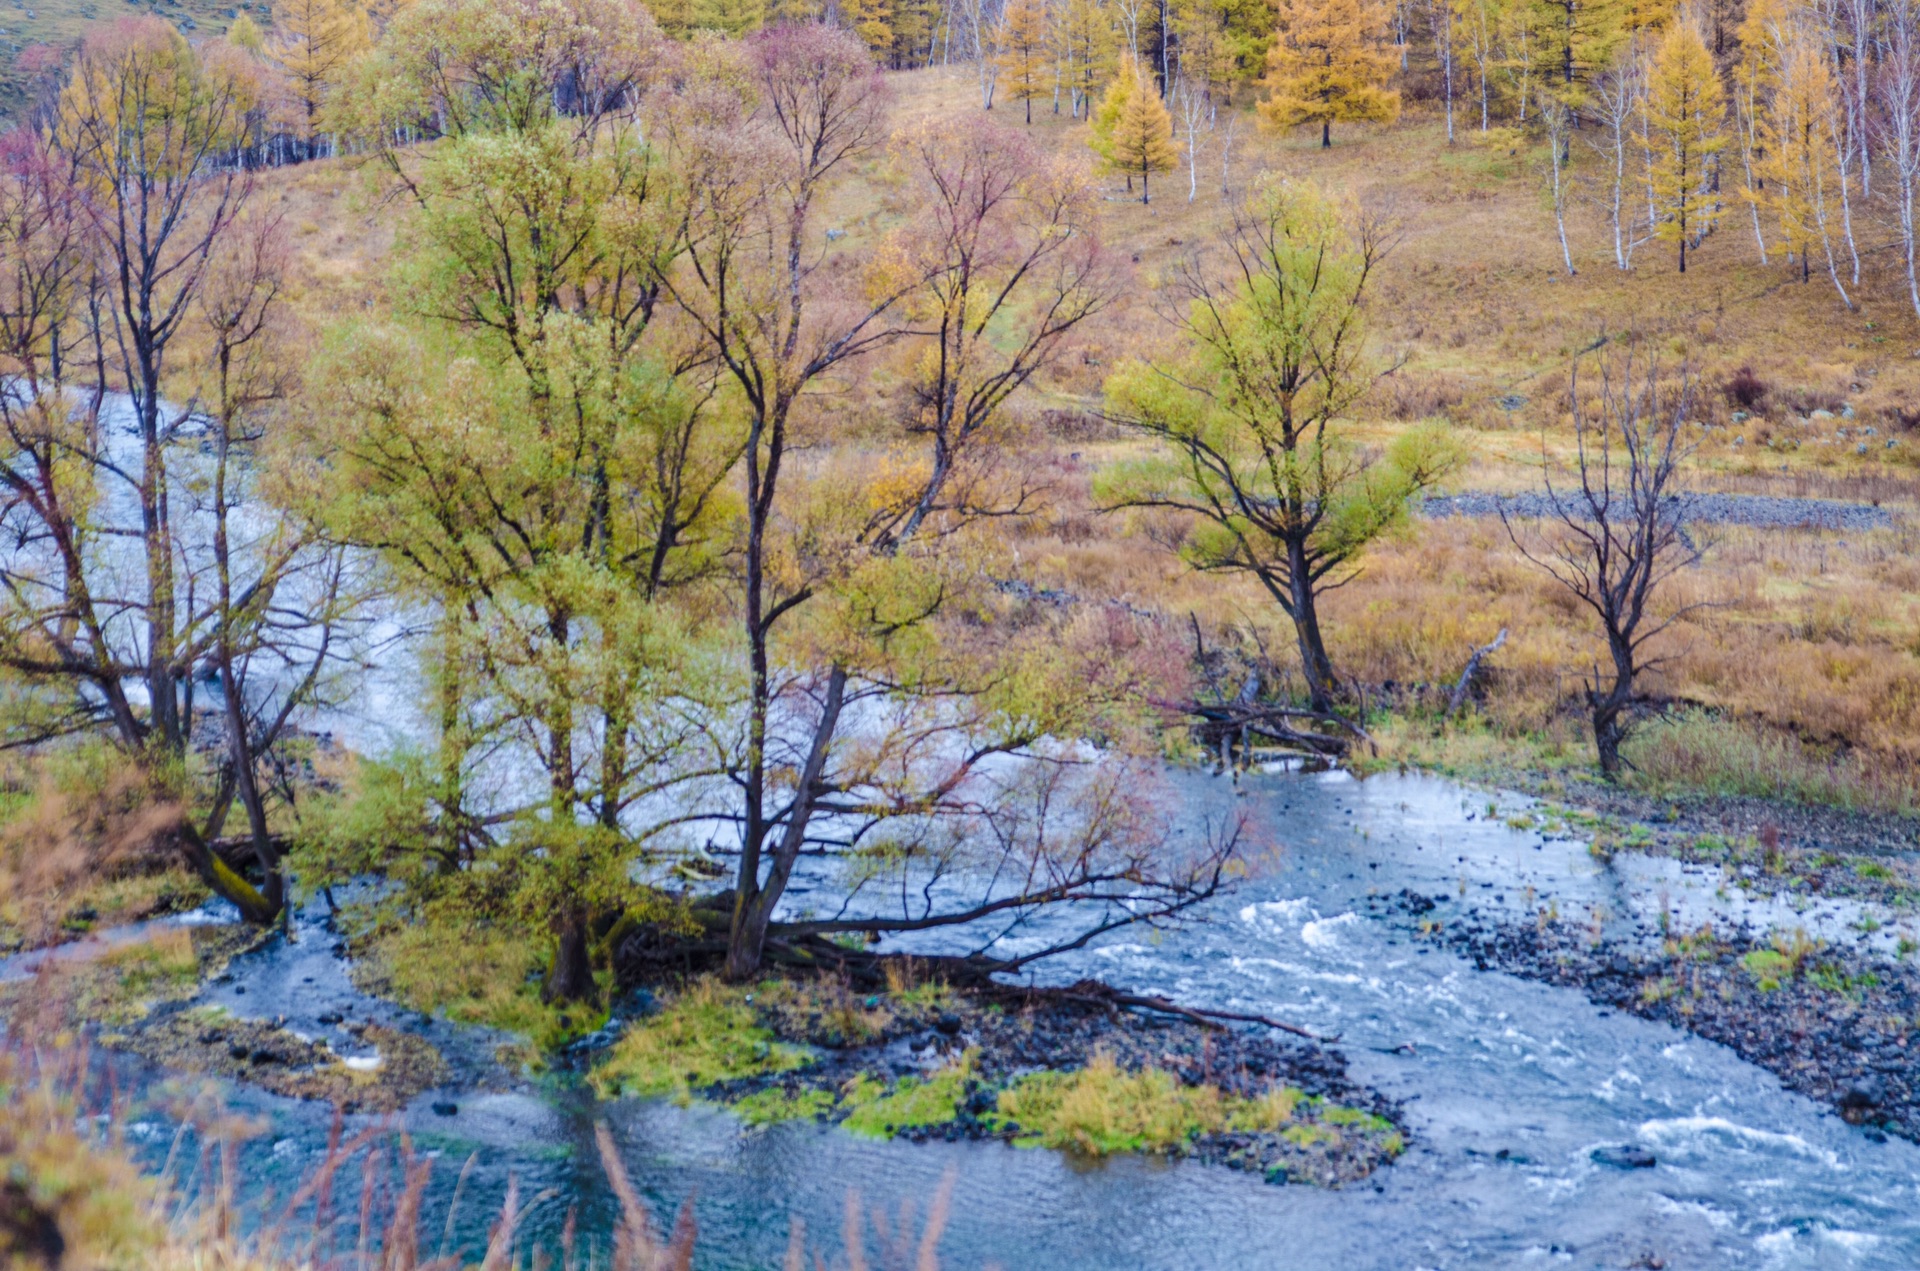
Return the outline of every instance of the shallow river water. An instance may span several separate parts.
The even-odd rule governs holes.
[[[721,1110],[638,1101],[599,1104],[560,1083],[513,1094],[428,1093],[400,1118],[419,1148],[437,1153],[427,1227],[439,1233],[464,1163],[473,1160],[452,1225],[455,1243],[476,1250],[511,1174],[528,1209],[525,1238],[551,1242],[575,1202],[583,1233],[606,1232],[611,1210],[592,1141],[595,1120],[608,1121],[633,1178],[664,1217],[692,1198],[703,1268],[779,1267],[796,1217],[819,1248],[836,1249],[849,1190],[892,1217],[909,1201],[921,1211],[950,1176],[953,1201],[940,1253],[946,1271],[1110,1271],[1115,1268],[1858,1267],[1920,1267],[1920,1145],[1875,1140],[1716,1044],[1591,1005],[1578,993],[1482,971],[1367,910],[1368,896],[1408,889],[1445,901],[1436,918],[1469,906],[1601,920],[1616,937],[1644,937],[1664,908],[1683,924],[1799,925],[1833,939],[1851,939],[1856,910],[1828,905],[1804,912],[1724,886],[1719,874],[1625,853],[1604,864],[1580,840],[1507,825],[1527,801],[1490,796],[1426,777],[1274,773],[1244,779],[1180,778],[1193,823],[1240,808],[1281,846],[1276,861],[1196,927],[1151,941],[1115,940],[1047,973],[1068,979],[1088,974],[1199,1005],[1256,1011],[1340,1035],[1354,1078],[1404,1102],[1412,1146],[1396,1165],[1346,1191],[1274,1186],[1226,1169],[1131,1159],[1090,1167],[1051,1153],[989,1145],[877,1143],[809,1123],[748,1132]],[[288,1027],[327,1035],[319,1015],[343,1008],[356,1019],[396,1016],[352,992],[325,932],[310,926],[301,941],[252,954],[207,995],[243,1015],[286,1015]],[[313,1106],[239,1090],[232,1101],[272,1125],[243,1155],[249,1187],[283,1197],[323,1153],[331,1114]],[[1632,1142],[1655,1152],[1656,1168],[1624,1171],[1592,1162],[1594,1147]],[[485,1054],[489,1040],[439,1023],[425,1030],[444,1049]],[[171,1133],[156,1113],[135,1128],[160,1153]]]

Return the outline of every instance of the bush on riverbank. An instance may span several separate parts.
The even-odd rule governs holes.
[[[426,1014],[438,1014],[455,1021],[522,1035],[533,1049],[527,1058],[534,1063],[569,1041],[603,1026],[608,1015],[603,1006],[591,1003],[553,1003],[543,999],[540,989],[551,953],[550,944],[514,927],[496,925],[456,905],[427,905],[408,914],[378,912],[368,907],[342,911],[353,952],[352,975],[357,987]],[[599,975],[603,995],[608,975]]]

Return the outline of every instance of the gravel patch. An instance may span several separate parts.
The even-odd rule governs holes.
[[[1709,929],[1665,940],[1654,950],[1612,941],[1596,943],[1573,923],[1515,922],[1474,912],[1459,913],[1447,895],[1428,897],[1404,891],[1369,902],[1378,910],[1418,925],[1421,936],[1471,959],[1478,970],[1496,970],[1581,991],[1594,1003],[1674,1026],[1733,1049],[1741,1057],[1778,1075],[1788,1087],[1827,1104],[1849,1122],[1868,1128],[1869,1137],[1889,1133],[1920,1142],[1920,1030],[1914,1022],[1920,1009],[1920,967],[1842,947],[1814,944],[1799,952],[1791,966],[1775,946],[1746,932],[1716,933]]]
[[[1682,521],[1763,527],[1859,531],[1884,528],[1893,523],[1889,510],[1873,505],[1836,500],[1753,495],[1704,493],[1673,496],[1680,505]],[[1482,492],[1469,492],[1425,499],[1423,510],[1428,517],[1495,517],[1503,513],[1524,519],[1555,516],[1553,500],[1544,493],[1501,495]]]

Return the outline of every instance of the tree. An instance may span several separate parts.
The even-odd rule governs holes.
[[[700,814],[742,848],[718,936],[735,979],[825,933],[923,930],[997,919],[976,950],[984,960],[1002,931],[1055,904],[1078,904],[1089,923],[1063,942],[1071,947],[1116,924],[1166,920],[1217,891],[1234,850],[1229,840],[1166,865],[1156,861],[1122,775],[1049,738],[1087,735],[1097,687],[1127,661],[1108,646],[1065,657],[1077,643],[1052,624],[1002,625],[978,565],[993,538],[967,538],[968,527],[1025,511],[1032,492],[1024,474],[1001,477],[999,412],[1007,397],[1055,356],[1065,335],[1105,297],[1084,175],[1045,164],[1005,133],[954,144],[936,130],[911,132],[897,141],[913,213],[888,241],[813,251],[813,215],[842,172],[881,144],[883,90],[870,62],[846,34],[818,28],[774,29],[747,43],[745,75],[714,87],[735,104],[673,134],[693,210],[683,259],[664,275],[674,299],[738,394],[747,432],[740,473],[743,505],[729,587],[745,665],[738,728],[712,726],[716,759],[728,782]],[[806,462],[798,449],[832,433],[838,414],[811,407],[809,387],[857,357],[905,349],[903,407],[874,459],[849,472]],[[797,862],[811,850],[849,856],[857,891],[840,917],[774,923]],[[877,911],[857,893],[882,880],[896,898]]]
[[[1917,235],[1915,210],[1916,188],[1920,186],[1920,17],[1911,0],[1898,0],[1889,8],[1886,21],[1886,53],[1875,81],[1882,149],[1892,164],[1903,260],[1910,302],[1920,315],[1920,274],[1916,270]]]
[[[1763,263],[1768,259],[1768,249],[1761,218],[1770,117],[1770,100],[1777,90],[1791,33],[1792,10],[1788,0],[1751,0],[1737,31],[1741,54],[1733,68],[1735,118],[1738,126],[1744,173],[1742,199],[1748,204],[1756,243]]]
[[[1657,233],[1661,238],[1678,243],[1679,272],[1685,273],[1688,242],[1699,243],[1718,221],[1723,205],[1717,190],[1717,155],[1724,146],[1725,101],[1719,75],[1699,33],[1687,23],[1676,23],[1662,42],[1650,78],[1646,110],[1657,143],[1651,183],[1659,216]]]
[[[1542,70],[1561,82],[1561,93],[1571,107],[1578,105],[1578,91],[1592,74],[1610,63],[1627,36],[1628,6],[1621,0],[1528,0],[1534,13],[1528,27],[1541,35]]]
[[[8,395],[16,526],[20,540],[0,656],[18,672],[83,695],[122,747],[140,759],[162,797],[189,802],[184,782],[197,682],[209,659],[228,664],[228,697],[243,693],[244,663],[301,662],[274,606],[311,556],[294,526],[271,522],[280,545],[248,562],[244,584],[235,579],[235,558],[205,536],[222,532],[227,509],[248,496],[216,480],[208,503],[198,448],[182,444],[188,422],[214,406],[218,461],[253,438],[254,391],[239,391],[230,359],[278,356],[260,352],[278,288],[273,252],[241,252],[252,181],[226,158],[247,140],[260,94],[247,60],[192,49],[172,26],[156,19],[126,19],[95,32],[82,45],[62,93],[51,140],[60,160],[35,172],[60,172],[85,214],[80,237],[61,248],[86,262],[63,273],[26,255],[19,263],[49,288],[46,309],[15,327],[11,356],[25,372],[24,396]],[[281,910],[282,879],[275,843],[256,832],[251,846],[268,885],[264,894],[214,855],[209,845],[236,790],[228,785],[201,823],[183,817],[176,837],[189,862],[251,921],[270,922]],[[95,387],[71,426],[52,426],[46,412],[64,413],[71,350],[90,352]],[[189,370],[210,387],[215,401],[170,406],[163,396],[170,382]],[[280,728],[249,725],[230,762],[273,745]],[[102,424],[108,384],[123,388],[130,430]],[[179,352],[188,332],[212,343],[219,373]],[[316,595],[314,630],[330,606]],[[129,680],[141,681],[140,700],[126,691]],[[111,599],[95,590],[111,576]],[[45,363],[30,352],[44,339]]]
[[[1632,728],[1632,710],[1648,702],[1637,681],[1661,660],[1647,655],[1650,644],[1698,606],[1680,606],[1661,617],[1655,607],[1663,585],[1700,558],[1681,523],[1680,468],[1689,453],[1681,433],[1690,408],[1690,381],[1672,393],[1663,393],[1651,361],[1641,374],[1631,352],[1616,365],[1603,363],[1598,406],[1593,408],[1581,397],[1577,363],[1569,389],[1576,444],[1574,467],[1558,485],[1548,464],[1546,491],[1547,514],[1538,526],[1524,526],[1503,510],[1503,524],[1520,552],[1599,618],[1611,667],[1607,674],[1597,671],[1586,692],[1601,770],[1608,780],[1617,780],[1623,760],[1619,749]]]
[[[1178,274],[1177,291],[1186,308],[1174,317],[1186,352],[1173,366],[1125,365],[1106,385],[1109,417],[1159,443],[1158,456],[1104,473],[1100,494],[1107,508],[1163,509],[1193,518],[1180,552],[1196,570],[1251,576],[1291,619],[1313,708],[1329,712],[1341,688],[1320,628],[1319,595],[1349,579],[1368,544],[1404,519],[1408,500],[1452,471],[1460,452],[1444,430],[1406,431],[1383,455],[1353,442],[1345,425],[1376,378],[1366,347],[1364,295],[1386,247],[1378,223],[1355,215],[1308,183],[1267,179],[1238,210],[1224,242],[1224,269],[1193,260]]]
[[[1178,157],[1172,136],[1172,120],[1163,101],[1142,79],[1137,69],[1125,77],[1131,84],[1121,97],[1117,115],[1105,140],[1107,161],[1115,170],[1140,177],[1142,202],[1150,202],[1148,183],[1151,173],[1171,171]]]
[[[1432,37],[1441,70],[1447,142],[1451,146],[1455,141],[1454,82],[1454,58],[1457,44],[1456,31],[1456,16],[1453,0],[1431,0],[1428,7],[1428,15]]]
[[[903,432],[927,443],[925,469],[916,467],[895,498],[879,497],[862,536],[882,551],[895,552],[935,521],[950,529],[961,520],[1009,516],[1031,505],[1033,490],[1025,474],[1002,471],[1004,455],[992,436],[1009,398],[1055,361],[1073,331],[1109,305],[1118,287],[1098,238],[1095,192],[1082,164],[1043,158],[1023,137],[989,125],[952,139],[944,127],[927,123],[895,137],[892,147],[918,213],[883,251],[876,274],[913,284],[900,303],[907,357],[901,372],[908,393]]]
[[[1794,36],[1784,51],[1779,80],[1768,115],[1764,159],[1761,166],[1768,203],[1774,208],[1788,252],[1799,257],[1803,282],[1809,280],[1811,256],[1815,249],[1822,251],[1833,284],[1845,303],[1850,304],[1833,256],[1830,228],[1832,192],[1837,180],[1834,170],[1834,121],[1838,110],[1837,91],[1829,57],[1803,32]]]
[[[420,0],[400,15],[348,101],[362,143],[385,165],[404,204],[401,279],[414,324],[368,324],[344,336],[325,371],[339,404],[314,441],[337,478],[327,510],[336,535],[381,554],[438,621],[438,777],[424,801],[429,852],[456,868],[482,858],[502,881],[493,903],[540,915],[556,943],[546,993],[572,1001],[592,994],[591,931],[637,901],[630,864],[675,823],[646,804],[685,776],[679,762],[704,716],[721,709],[719,673],[702,670],[705,647],[663,596],[714,572],[732,502],[723,488],[743,444],[718,410],[705,359],[655,331],[666,270],[678,254],[687,206],[638,127],[641,98],[664,51],[646,9],[627,0],[566,0],[501,23],[492,0]],[[505,751],[531,760],[544,777],[544,791],[473,791],[474,766]],[[431,118],[448,134],[432,148],[395,144]]]
[[[1000,27],[998,60],[1000,72],[1013,98],[1024,105],[1026,124],[1032,123],[1032,101],[1046,92],[1045,78],[1050,38],[1049,14],[1044,0],[1009,0]]]
[[[1322,127],[1322,147],[1331,147],[1331,125],[1335,122],[1373,121],[1389,122],[1399,115],[1399,94],[1384,87],[1394,68],[1394,58],[1385,45],[1386,15],[1373,0],[1281,0],[1279,33],[1268,55],[1265,85],[1270,95],[1259,105],[1264,122],[1277,129],[1315,123]]]
[[[1570,277],[1577,273],[1572,260],[1566,229],[1565,209],[1569,179],[1565,171],[1572,123],[1570,113],[1557,98],[1548,97],[1541,106],[1539,116],[1548,144],[1548,164],[1550,179],[1550,192],[1564,267]]]
[[[1089,114],[1102,88],[1114,73],[1116,38],[1110,13],[1102,0],[1066,0],[1054,35],[1060,44],[1067,75],[1072,115],[1076,118]]]
[[[1645,86],[1638,58],[1620,58],[1612,69],[1595,79],[1590,97],[1593,112],[1601,128],[1600,137],[1588,141],[1607,167],[1606,215],[1612,234],[1617,269],[1629,270],[1634,252],[1645,239],[1639,234],[1639,217],[1628,211],[1626,197],[1629,156],[1635,148],[1640,117],[1644,107]]]
[[[1203,90],[1191,81],[1182,78],[1176,80],[1172,99],[1182,137],[1182,148],[1186,155],[1189,172],[1189,203],[1193,201],[1197,193],[1197,173],[1202,134],[1213,131],[1211,104]]]
[[[894,7],[893,0],[853,0],[844,9],[844,16],[850,30],[861,39],[871,54],[879,54],[889,50],[893,43],[892,23]]]
[[[348,0],[279,0],[273,12],[273,36],[267,45],[266,54],[284,70],[300,109],[299,135],[310,158],[321,130],[321,115],[329,94],[350,61],[371,46],[371,23],[366,11]]]
[[[1118,167],[1112,156],[1114,134],[1131,98],[1140,88],[1137,61],[1124,56],[1113,77],[1108,83],[1090,117],[1089,146],[1113,167]]]

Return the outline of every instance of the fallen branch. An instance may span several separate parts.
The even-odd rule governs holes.
[[[1503,646],[1509,632],[1503,627],[1493,641],[1473,651],[1452,693],[1446,715],[1449,719],[1458,713],[1465,703],[1472,686],[1473,679],[1479,671],[1484,660]]]

